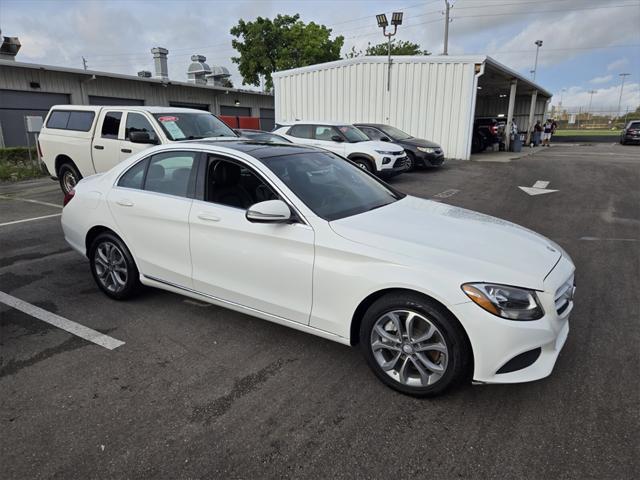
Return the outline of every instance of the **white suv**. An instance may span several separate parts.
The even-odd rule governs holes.
[[[274,132],[290,140],[294,143],[318,146],[336,153],[351,160],[362,168],[382,176],[394,176],[406,170],[406,153],[402,147],[388,142],[372,141],[361,131],[352,125],[328,122],[296,122],[288,124],[279,124]]]

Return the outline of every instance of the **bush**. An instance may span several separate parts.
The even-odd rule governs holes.
[[[14,181],[40,177],[45,175],[44,170],[37,165],[37,153],[35,148],[31,149],[32,160],[29,159],[29,149],[25,147],[11,147],[7,148],[0,148],[0,180],[9,181]]]

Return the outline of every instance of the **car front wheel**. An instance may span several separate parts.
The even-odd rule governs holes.
[[[416,294],[404,294],[400,293],[385,296],[374,302],[364,315],[360,331],[360,343],[367,362],[379,379],[388,386],[403,393],[419,397],[436,396],[456,384],[469,379],[471,355],[470,347],[461,326],[451,314],[435,302]]]
[[[140,286],[139,273],[131,254],[122,241],[114,234],[106,232],[97,236],[90,247],[89,254],[90,265],[93,276],[100,289],[108,296],[117,300],[128,299],[136,294]]]

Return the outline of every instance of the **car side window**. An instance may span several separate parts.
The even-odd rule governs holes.
[[[369,127],[357,127],[362,131],[372,140],[380,140],[381,137],[382,139],[383,134],[379,131],[376,129]]]
[[[245,210],[255,203],[279,198],[272,188],[268,185],[250,168],[235,162],[212,156],[208,160],[205,181],[205,201],[237,208]]]
[[[122,118],[122,112],[107,112],[104,118],[101,133],[102,138],[111,139],[117,139],[120,126],[121,116]]]
[[[148,158],[144,160],[137,163],[128,170],[125,174],[121,176],[118,182],[118,186],[128,188],[138,189],[142,189],[143,186],[144,176],[149,159]]]
[[[145,116],[141,114],[137,113],[129,112],[127,115],[125,129],[125,139],[129,141],[129,136],[131,132],[147,132],[149,135],[151,141],[156,141],[157,137],[155,132],[152,126]]]
[[[195,166],[198,152],[183,152],[168,152],[162,153],[152,156],[147,169],[144,181],[144,190],[177,196],[188,197],[189,188],[192,178],[196,171]]]
[[[338,134],[333,127],[329,126],[315,126],[315,139],[325,141],[332,141],[333,136]]]
[[[292,136],[300,138],[313,139],[313,125],[294,125],[289,129],[287,133]]]

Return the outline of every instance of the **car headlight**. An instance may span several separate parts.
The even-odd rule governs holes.
[[[495,284],[481,283],[468,283],[461,286],[465,294],[475,303],[485,310],[495,315],[506,319],[524,321],[537,320],[543,317],[544,312],[539,302],[535,291],[527,289]]]
[[[394,151],[389,151],[375,150],[378,154],[385,155],[398,155],[402,152]]]
[[[433,153],[435,152],[435,148],[431,147],[417,147],[418,150],[424,153]]]

